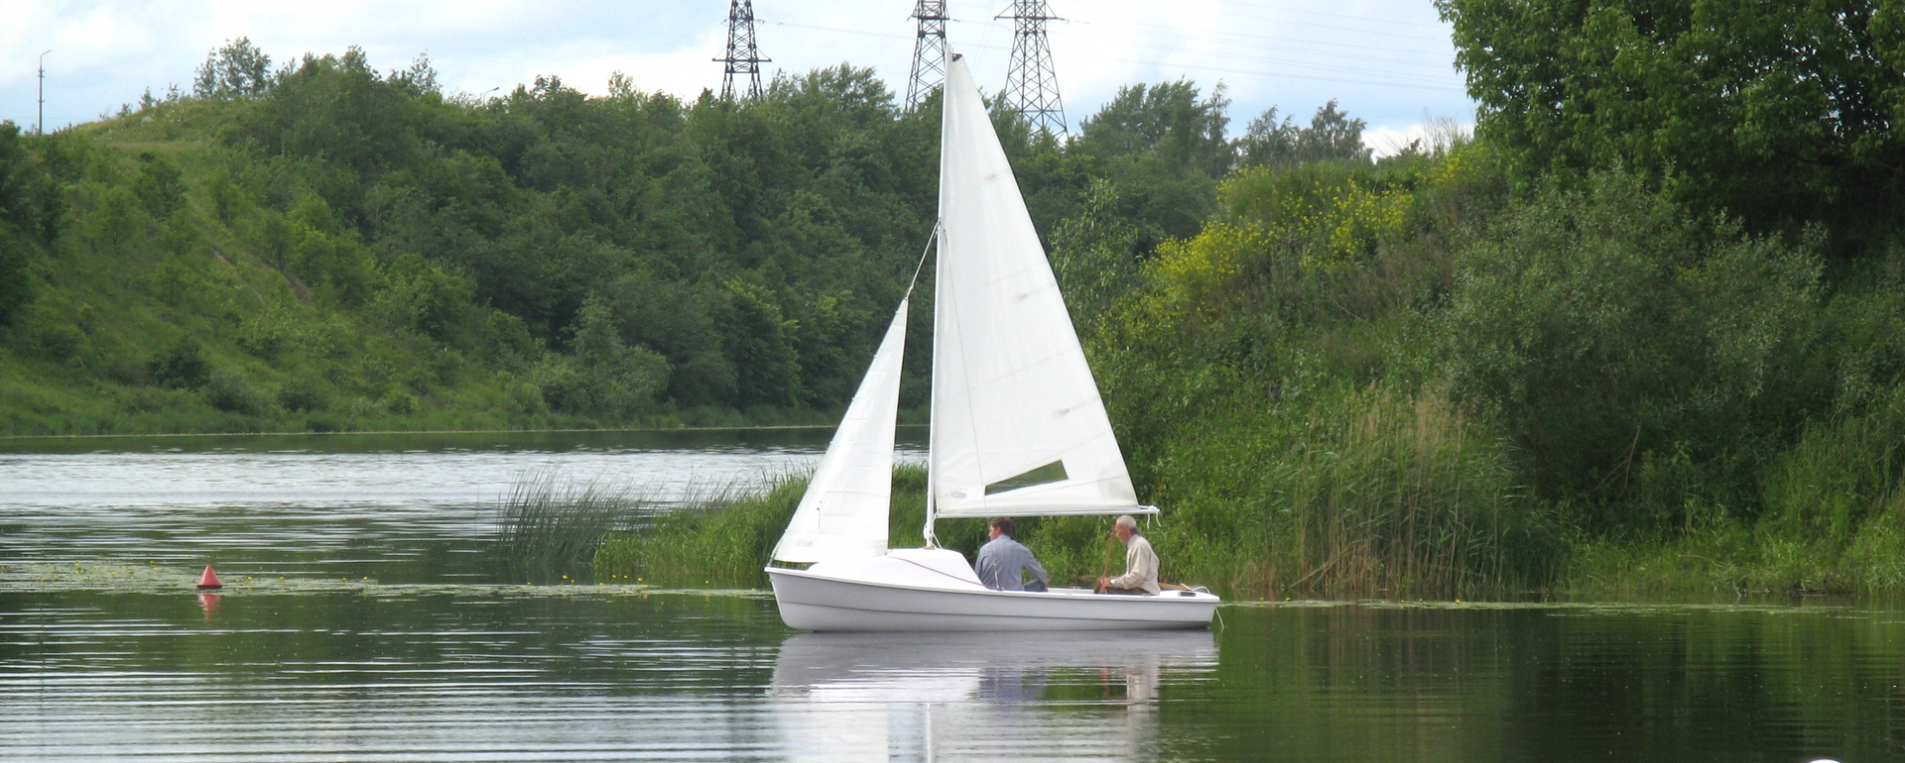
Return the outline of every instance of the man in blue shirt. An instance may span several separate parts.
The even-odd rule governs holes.
[[[980,580],[989,588],[1006,591],[1046,591],[1049,580],[1045,570],[1026,547],[1011,538],[1013,523],[1010,518],[1000,517],[989,520],[989,535],[991,540],[982,546],[978,553],[975,571]],[[1027,571],[1035,578],[1029,583],[1024,582],[1023,577]]]

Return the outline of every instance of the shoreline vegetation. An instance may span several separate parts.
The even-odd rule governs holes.
[[[1168,507],[1162,518],[1141,520],[1141,530],[1161,551],[1167,581],[1206,585],[1232,601],[1274,601],[1294,598],[1435,599],[1468,601],[1573,599],[1612,600],[1684,596],[1880,596],[1900,591],[1898,575],[1905,562],[1868,559],[1874,577],[1862,579],[1840,573],[1829,556],[1811,554],[1809,549],[1758,544],[1739,528],[1720,528],[1665,541],[1598,542],[1560,550],[1552,575],[1536,587],[1523,580],[1476,575],[1431,577],[1425,582],[1407,581],[1367,559],[1315,568],[1280,581],[1265,578],[1263,559],[1276,559],[1273,549],[1221,547],[1172,521]],[[636,584],[675,588],[767,588],[763,567],[806,487],[806,474],[785,474],[758,491],[708,490],[665,508],[643,499],[634,489],[567,485],[547,474],[531,478],[505,499],[497,538],[500,580],[507,582]],[[1110,517],[1058,518],[1020,518],[1015,537],[1029,546],[1059,585],[1077,585],[1123,563],[1109,537]],[[894,471],[890,545],[904,547],[922,544],[924,469],[904,464]],[[983,521],[948,520],[939,527],[941,545],[972,557],[985,540]]]
[[[1580,10],[1560,1],[1439,0],[1478,109],[1473,133],[1452,121],[1380,159],[1362,143],[1363,123],[1327,103],[1305,125],[1270,109],[1232,138],[1226,97],[1189,81],[1130,85],[1062,138],[994,115],[1142,496],[1167,512],[1148,528],[1171,576],[1244,597],[1644,596],[1677,591],[1872,594],[1905,591],[1905,218],[1905,77],[1905,17],[1884,4],[1803,5],[1708,18],[1686,8]],[[493,100],[441,90],[427,61],[380,73],[357,48],[279,66],[242,38],[212,53],[192,89],[147,98],[99,121],[40,137],[0,123],[0,432],[57,434],[218,430],[495,429],[828,422],[847,403],[933,224],[937,105],[905,112],[871,71],[844,66],[779,77],[758,101],[643,93],[621,74],[597,97],[544,77]],[[574,573],[751,585],[799,492],[793,477],[761,495],[710,494],[695,510],[594,524],[563,552]],[[1104,564],[1102,522],[1028,519],[1022,537],[1058,575],[1095,574]],[[916,537],[917,476],[898,474],[893,543]],[[902,407],[923,408],[928,364],[917,350],[906,359]],[[929,339],[931,283],[921,284],[908,336]],[[973,550],[979,527],[947,524],[946,546]]]

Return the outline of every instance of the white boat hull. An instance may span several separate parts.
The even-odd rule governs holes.
[[[915,573],[906,580],[882,579],[882,566],[861,564],[842,569],[822,563],[806,570],[767,568],[782,618],[789,627],[813,631],[999,631],[1207,629],[1221,598],[1205,592],[1167,591],[1161,596],[1103,595],[1080,589],[1058,589],[1048,592],[1016,592],[992,590],[960,578],[971,574],[962,557],[955,568],[932,574]],[[937,555],[959,556],[954,552],[937,551]],[[902,550],[901,554],[920,555],[920,551]],[[925,570],[919,562],[906,562]]]

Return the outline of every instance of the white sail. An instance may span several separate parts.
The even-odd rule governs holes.
[[[940,195],[941,224],[937,268],[930,471],[934,515],[942,517],[1015,516],[1138,512],[1135,491],[1075,330],[982,99],[962,59],[949,65],[944,87]]]
[[[787,563],[807,563],[875,556],[886,553],[895,432],[908,301],[903,299],[846,413],[772,556],[774,560]]]

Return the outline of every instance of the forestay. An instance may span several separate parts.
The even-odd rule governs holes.
[[[860,385],[772,557],[782,563],[808,563],[882,555],[888,550],[888,522],[896,420],[908,301],[903,299]]]
[[[931,463],[934,515],[948,517],[1096,514],[1140,511],[1128,472],[1065,305],[987,111],[962,59],[949,65],[944,93],[932,406]]]

